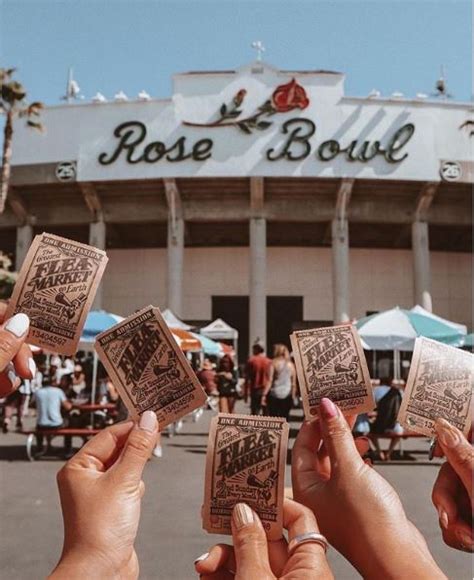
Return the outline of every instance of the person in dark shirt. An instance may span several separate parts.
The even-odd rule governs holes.
[[[244,397],[245,402],[247,403],[250,395],[250,406],[252,415],[258,415],[262,414],[262,399],[264,388],[268,381],[269,377],[269,372],[271,364],[271,360],[265,355],[264,346],[258,339],[252,346],[252,355],[248,360],[246,366],[245,378]]]

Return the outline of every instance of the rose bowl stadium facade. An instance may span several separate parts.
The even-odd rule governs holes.
[[[219,316],[240,331],[240,353],[248,352],[249,341],[286,342],[292,329],[353,319],[397,305],[408,308],[419,304],[441,316],[472,327],[472,208],[471,201],[474,172],[472,156],[474,116],[472,104],[440,99],[371,96],[353,97],[344,95],[344,74],[328,71],[283,71],[258,61],[235,70],[176,74],[171,99],[143,98],[51,106],[41,113],[46,132],[37,135],[16,122],[13,142],[12,175],[8,207],[0,219],[0,248],[13,256],[19,268],[34,234],[46,231],[83,241],[107,250],[110,260],[95,306],[124,316],[147,304],[171,308],[176,315],[199,326]]]

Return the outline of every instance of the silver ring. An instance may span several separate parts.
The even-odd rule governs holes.
[[[435,437],[431,439],[430,443],[429,452],[429,457],[428,455],[429,461],[432,461],[434,457],[434,454],[437,442],[437,438]]]
[[[291,557],[291,555],[297,547],[303,544],[308,543],[316,543],[323,547],[326,554],[329,545],[327,540],[324,535],[316,532],[309,532],[297,536],[290,541],[288,545],[288,553]]]

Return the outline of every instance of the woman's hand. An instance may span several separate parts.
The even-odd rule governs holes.
[[[145,411],[137,425],[130,421],[117,424],[102,431],[85,445],[58,473],[58,481],[64,524],[64,545],[60,561],[50,577],[54,579],[91,579],[138,578],[139,567],[134,545],[139,522],[141,501],[145,488],[141,479],[143,470],[155,446],[158,432],[158,423],[154,411]]]
[[[30,348],[24,342],[29,330],[29,319],[27,315],[20,313],[15,315],[8,320],[4,320],[5,314],[7,307],[6,303],[0,303],[0,398],[6,397],[17,389],[21,383],[21,378],[26,379],[32,379],[36,374],[36,366]]]
[[[293,448],[292,473],[294,499],[309,507],[314,512],[321,530],[331,544],[347,558],[365,578],[444,578],[431,556],[422,536],[406,516],[398,495],[388,482],[361,459],[347,422],[339,409],[328,399],[322,399],[319,411],[319,419],[303,424]]]
[[[438,445],[446,457],[447,461],[441,468],[433,488],[432,497],[433,502],[438,511],[440,525],[445,543],[450,546],[457,549],[472,552],[474,551],[474,539],[472,526],[473,508],[473,487],[474,451],[472,446],[460,430],[453,426],[443,419],[438,419],[435,424]]]
[[[332,579],[333,577],[325,556],[325,549],[318,543],[309,543],[299,544],[289,556],[287,543],[284,538],[269,543],[258,515],[248,505],[240,503],[235,506],[232,516],[232,533],[234,546],[219,544],[213,547],[210,552],[197,559],[195,563],[196,570],[200,575],[201,580],[272,580],[280,579],[297,580]],[[288,531],[290,540],[302,534],[319,531],[315,518],[312,512],[303,506],[289,499],[285,499],[283,512],[284,526]]]

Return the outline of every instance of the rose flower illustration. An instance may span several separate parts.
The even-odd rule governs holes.
[[[297,83],[294,78],[288,83],[277,87],[274,92],[271,99],[273,107],[276,111],[281,113],[290,111],[296,108],[305,109],[309,104],[309,100],[303,87]]]
[[[279,113],[285,113],[298,108],[302,110],[308,107],[310,101],[304,88],[293,78],[289,83],[278,86],[274,91],[271,97],[258,107],[256,111],[243,119],[241,106],[247,94],[247,90],[242,88],[234,96],[230,104],[223,103],[219,110],[219,117],[214,121],[206,123],[199,123],[183,121],[186,126],[219,128],[233,126],[246,134],[250,134],[255,130],[262,131],[268,129],[273,123],[267,118]]]

